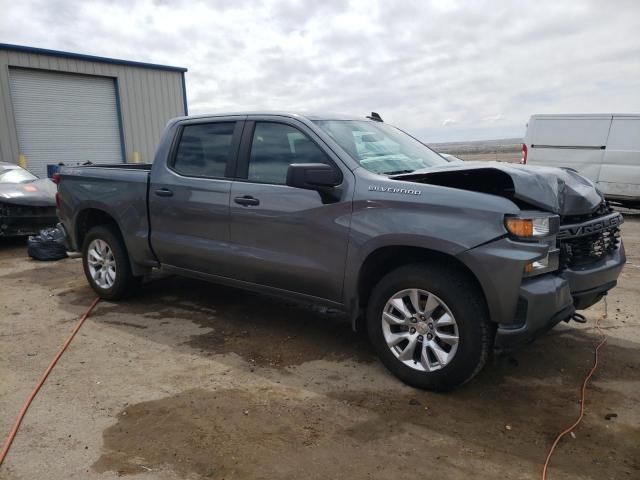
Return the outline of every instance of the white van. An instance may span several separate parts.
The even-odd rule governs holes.
[[[594,181],[607,198],[622,203],[640,205],[640,114],[559,114],[555,115],[533,115],[529,120],[523,146],[523,158],[521,163],[533,165],[541,165],[571,168]]]

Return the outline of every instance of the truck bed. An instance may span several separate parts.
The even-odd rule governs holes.
[[[69,219],[73,212],[80,212],[84,215],[91,215],[91,209],[103,211],[112,217],[120,227],[133,265],[149,265],[155,263],[155,258],[149,246],[148,237],[150,228],[148,214],[147,202],[151,164],[112,164],[108,165],[92,165],[68,167],[62,167],[59,173],[61,178],[59,186],[60,198],[60,216]],[[81,245],[83,218],[73,218],[68,227],[72,248],[79,250],[83,247]]]

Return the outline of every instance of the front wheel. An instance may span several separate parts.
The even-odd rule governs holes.
[[[491,329],[483,298],[476,286],[463,272],[440,265],[409,265],[398,268],[382,278],[371,294],[367,311],[367,327],[372,344],[382,362],[390,371],[407,384],[418,388],[441,391],[450,390],[467,382],[481,370],[489,354],[491,342]]]
[[[83,245],[83,264],[85,275],[92,289],[102,298],[109,300],[124,298],[132,294],[140,283],[141,279],[132,275],[129,260],[124,243],[116,229],[108,225],[101,225],[92,228],[86,236]]]

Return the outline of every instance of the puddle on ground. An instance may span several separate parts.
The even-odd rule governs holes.
[[[236,389],[217,391],[192,389],[170,397],[129,406],[117,416],[117,423],[103,432],[105,453],[92,466],[98,472],[113,471],[120,475],[132,475],[168,467],[181,475],[194,474],[208,478],[218,478],[241,473],[255,475],[263,470],[265,462],[274,467],[278,461],[291,461],[299,450],[303,450],[317,444],[327,411],[321,404],[274,396],[269,390],[258,390],[250,394]]]
[[[108,324],[110,325],[123,326],[140,329],[146,329],[149,327],[147,326],[124,321],[110,320],[102,320],[101,324],[102,323]]]
[[[298,397],[295,390],[258,388],[249,392],[236,389],[217,390],[191,389],[173,396],[129,406],[117,416],[117,423],[103,432],[104,453],[92,466],[98,472],[114,471],[118,475],[130,475],[166,469],[189,478],[314,478],[380,478],[415,476],[417,465],[422,465],[426,452],[432,452],[429,474],[451,478],[463,471],[478,469],[487,478],[504,473],[500,466],[518,464],[535,475],[557,430],[577,412],[576,395],[561,386],[527,388],[503,385],[488,389],[468,389],[445,395],[400,388],[396,391],[372,390],[334,392],[328,396]],[[577,431],[577,438],[562,442],[552,468],[569,476],[583,475],[587,470],[596,478],[632,478],[640,472],[637,448],[640,430],[620,423],[621,410],[614,421],[604,420],[604,405],[623,401],[613,393],[590,393],[591,410],[584,423]]]
[[[47,262],[45,266],[39,266],[43,263],[25,257],[25,262],[29,262],[38,266],[10,273],[0,276],[1,282],[11,282],[14,284],[21,284],[46,287],[52,289],[61,289],[79,287],[86,285],[86,280],[83,273],[81,261],[77,259],[65,259],[54,262]]]
[[[252,365],[274,368],[284,368],[315,360],[372,362],[375,358],[365,336],[353,332],[349,321],[342,313],[320,306],[302,305],[289,301],[191,279],[169,277],[155,280],[146,285],[139,294],[130,299],[115,303],[103,302],[91,317],[92,321],[107,323],[114,325],[146,327],[145,337],[164,342],[161,326],[166,324],[169,318],[171,322],[190,321],[207,330],[205,334],[194,335],[180,346],[197,351],[206,356],[230,353],[239,355]],[[61,303],[71,307],[87,304],[86,292],[76,294],[72,292],[61,297]]]

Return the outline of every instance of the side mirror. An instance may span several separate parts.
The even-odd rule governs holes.
[[[339,185],[342,181],[341,173],[335,168],[329,165],[321,163],[300,163],[298,164],[291,164],[288,168],[286,181],[286,185],[293,187],[304,189],[320,191],[328,191]]]

